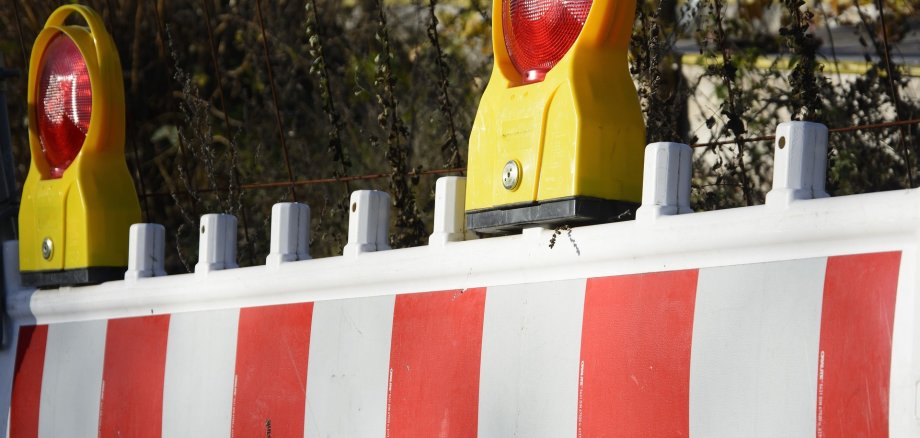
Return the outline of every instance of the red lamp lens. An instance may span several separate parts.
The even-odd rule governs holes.
[[[51,169],[51,178],[59,178],[75,158],[83,146],[89,126],[92,110],[92,91],[90,78],[85,59],[73,41],[63,33],[58,33],[47,46],[40,63],[39,87],[35,101],[37,114],[39,138],[44,155]]]
[[[592,0],[503,0],[503,27],[504,39],[510,58],[527,83],[542,81],[546,73],[566,54],[581,32],[592,5]]]

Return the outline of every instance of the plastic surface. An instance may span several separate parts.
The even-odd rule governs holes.
[[[465,194],[466,178],[453,176],[439,178],[436,183],[435,204],[433,231],[429,238],[429,245],[444,245],[449,242],[465,240],[467,237],[474,238],[473,236],[467,236],[465,223],[463,201]]]
[[[101,18],[89,8],[77,5],[66,5],[57,9],[50,17],[34,43],[30,64],[28,97],[31,159],[30,169],[24,185],[19,219],[20,237],[20,265],[23,272],[47,272],[98,267],[123,268],[127,266],[129,226],[140,221],[140,209],[133,183],[125,163],[124,152],[125,123],[123,82],[119,58],[112,39],[105,29]],[[82,148],[59,178],[54,178],[53,167],[43,152],[39,131],[37,108],[42,56],[54,40],[65,36],[73,42],[84,58],[92,89],[92,115]],[[54,242],[54,253],[47,261],[41,254],[42,241],[47,238]],[[70,15],[79,15],[88,27],[64,25]]]
[[[38,95],[36,99],[39,137],[43,153],[50,167],[52,178],[59,178],[74,159],[82,147],[91,121],[92,109],[92,86],[86,62],[74,42],[62,33],[57,33],[43,52],[40,65]]]
[[[774,155],[773,185],[765,200],[768,205],[785,206],[797,199],[810,199],[827,197],[825,186],[827,161],[828,127],[818,123],[795,121],[780,123],[776,129]]]
[[[505,42],[502,3],[496,1],[493,7],[493,47],[495,63],[490,81],[482,97],[470,137],[466,200],[466,213],[578,196],[637,203],[641,196],[645,132],[637,95],[628,71],[627,50],[635,7],[634,0],[595,2],[587,16],[584,27],[568,51],[540,82],[530,83],[515,66]],[[502,186],[502,168],[510,159],[520,162],[522,170],[520,185],[512,191]]]
[[[388,236],[390,197],[388,193],[375,190],[360,190],[352,193],[350,200],[348,236],[348,241],[343,250],[343,255],[355,257],[362,253],[389,250]]]
[[[519,73],[525,76],[525,81],[529,83],[543,80],[546,72],[553,68],[568,51],[579,35],[586,20],[592,4],[592,0],[559,1],[555,0],[502,0],[502,15],[505,45],[508,49],[508,54]]]
[[[124,275],[125,281],[137,281],[138,279],[166,275],[164,267],[165,253],[165,227],[159,224],[143,223],[141,224],[134,224],[130,227],[128,268]]]
[[[500,209],[472,212],[466,215],[466,227],[481,233],[492,234],[511,232],[528,225],[544,225],[548,226],[558,223],[564,223],[568,225],[580,225],[610,222],[633,219],[638,205],[634,203],[615,201],[586,197],[575,197],[541,202],[533,205],[522,205],[507,209]]]
[[[213,271],[238,268],[236,257],[237,253],[237,220],[235,216],[227,214],[207,214],[202,216],[200,220],[199,249],[199,259],[195,267],[195,274],[206,274]]]
[[[658,142],[647,145],[645,153],[643,194],[642,207],[636,212],[636,218],[641,221],[654,220],[662,216],[691,213],[690,202],[690,194],[692,174],[691,165],[693,152],[691,147],[685,144],[669,142]]]
[[[277,266],[285,262],[310,259],[309,249],[310,235],[310,209],[308,205],[299,203],[277,203],[272,206],[271,227],[270,252],[266,259],[266,265]]]

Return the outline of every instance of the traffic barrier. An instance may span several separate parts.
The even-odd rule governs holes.
[[[777,161],[777,183],[768,205],[690,214],[684,207],[688,176],[683,145],[655,144],[646,148],[646,190],[637,220],[564,229],[528,228],[518,235],[469,240],[456,218],[465,182],[457,177],[438,184],[435,232],[428,246],[385,251],[388,198],[383,192],[355,192],[349,222],[349,241],[341,257],[284,260],[303,256],[305,207],[286,203],[273,209],[273,241],[280,238],[265,266],[235,268],[233,216],[205,215],[199,266],[195,274],[133,277],[92,286],[37,290],[18,285],[14,242],[3,247],[11,345],[0,352],[3,377],[10,395],[10,436],[119,434],[247,436],[267,433],[318,436],[596,436],[615,429],[627,436],[863,436],[916,437],[920,429],[916,405],[920,384],[920,290],[917,285],[920,190],[906,190],[823,199],[819,168],[804,164],[823,143],[820,132],[794,121],[777,129],[788,157]],[[136,241],[157,249],[156,228],[135,227]],[[145,259],[138,243],[136,272],[156,272]]]

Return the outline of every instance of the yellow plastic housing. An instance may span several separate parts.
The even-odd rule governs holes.
[[[118,52],[100,17],[92,9],[78,5],[65,5],[54,11],[37,37],[32,50],[28,83],[28,109],[31,164],[24,186],[19,216],[20,250],[20,268],[24,275],[30,272],[50,272],[96,268],[115,268],[127,266],[128,232],[131,224],[140,222],[140,206],[124,157],[125,123],[124,86]],[[59,33],[63,33],[75,43],[86,61],[92,88],[92,114],[85,141],[80,152],[60,178],[52,178],[39,139],[36,107],[42,56],[49,42]],[[65,20],[72,14],[79,14],[89,27],[65,25]],[[45,239],[50,239],[52,251],[48,259],[43,256],[42,246]]]
[[[575,197],[589,197],[612,201],[639,202],[641,195],[643,154],[645,139],[645,129],[636,91],[628,70],[627,54],[635,8],[635,0],[595,0],[580,34],[567,54],[547,74],[543,81],[524,85],[521,74],[514,67],[506,49],[502,25],[502,0],[494,0],[492,37],[495,62],[489,83],[482,97],[474,123],[469,143],[466,210],[473,212]],[[511,191],[503,187],[501,173],[506,163],[517,159],[522,169],[519,185]]]

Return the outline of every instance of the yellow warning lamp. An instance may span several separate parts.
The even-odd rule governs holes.
[[[123,277],[127,264],[129,225],[140,221],[140,208],[124,156],[125,123],[123,82],[119,57],[113,41],[98,14],[89,8],[77,5],[65,5],[54,11],[37,37],[32,50],[28,83],[28,109],[31,164],[23,190],[19,216],[20,249],[20,268],[24,285],[38,287],[97,283]],[[64,21],[77,14],[88,26],[66,25]]]
[[[530,224],[548,224],[611,221],[636,206],[641,197],[642,170],[645,130],[637,94],[628,70],[627,54],[636,3],[632,0],[494,0],[492,36],[495,61],[491,78],[481,100],[470,137],[466,197],[467,228],[481,232],[502,232]]]

